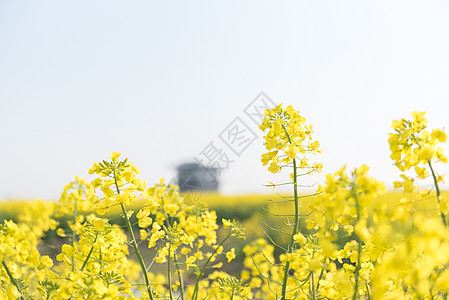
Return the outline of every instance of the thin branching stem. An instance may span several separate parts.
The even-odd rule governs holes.
[[[93,245],[90,250],[80,270],[82,272],[86,266],[88,261],[89,260],[91,255],[92,255],[94,248],[94,244],[95,244],[98,237],[98,233],[97,233],[93,242]],[[72,261],[72,266],[74,265],[74,261]]]
[[[263,222],[262,223],[262,224],[271,230],[277,232],[281,234],[288,235],[289,235],[289,234],[273,227],[272,227],[269,225]]]
[[[183,300],[184,300],[184,285],[182,273],[179,267],[179,263],[178,263],[176,250],[174,250],[174,259],[179,282],[180,284],[180,299]]]
[[[440,196],[441,194],[438,183],[438,180],[434,171],[430,160],[428,160],[428,164],[431,171],[434,182],[434,183],[436,190],[438,204],[440,205]],[[443,224],[447,227],[447,222],[445,214],[440,210],[440,213]]]
[[[170,260],[171,252],[171,245],[169,244],[168,254],[167,259],[167,269],[168,285],[170,300],[173,300],[173,296],[171,280],[171,264]]]
[[[365,281],[365,285],[367,293],[367,300],[371,300],[370,289],[367,281]]]
[[[293,161],[293,167],[294,165],[293,172],[294,172],[293,177],[294,196],[295,202],[295,221],[287,251],[289,254],[293,252],[295,244],[294,237],[297,233],[299,225],[299,206],[298,189],[297,178],[296,157]],[[287,261],[285,266],[283,280],[281,295],[281,300],[286,300],[287,284],[290,267],[290,263],[291,262]],[[284,125],[283,128],[290,142],[292,142],[288,133]]]
[[[6,272],[9,277],[11,281],[17,289],[20,294],[21,294],[19,298],[21,300],[25,300],[25,299],[18,283],[14,278],[12,274],[7,266],[7,265],[3,258],[2,263],[3,267],[5,268]]]
[[[273,280],[270,278],[266,276],[262,273],[254,259],[253,255],[251,255],[251,257],[253,261],[253,263],[255,267],[259,273],[261,277],[265,279],[269,282],[273,282],[279,285],[280,286],[282,286],[282,283],[277,281]]]
[[[178,263],[176,250],[177,249],[173,250],[174,254],[174,260],[176,268],[176,273],[177,271],[178,278],[180,285],[180,299],[183,300],[184,300],[184,284],[183,280],[182,273],[179,267],[179,263]],[[162,198],[162,204],[163,212],[165,216],[165,222],[167,227],[169,227],[170,226],[169,217],[166,211],[164,202],[164,198]],[[170,297],[172,297],[171,283],[170,285],[169,283],[170,289]],[[168,264],[170,264],[170,260],[169,259]],[[169,268],[169,273],[170,271],[170,266]],[[169,254],[170,256],[170,252],[169,250]]]
[[[311,282],[310,287],[312,298],[314,300],[316,299],[315,284],[314,271],[311,271]]]
[[[293,214],[279,214],[271,213],[268,209],[264,208],[262,209],[267,212],[269,214],[273,216],[287,217],[291,216],[290,217],[296,216]]]
[[[153,291],[152,291],[146,266],[143,259],[137,244],[136,240],[131,223],[130,222],[126,209],[123,203],[120,203],[121,208],[123,213],[128,230],[129,233],[131,238],[131,242],[135,252],[137,258],[142,270],[146,286],[147,291],[151,300],[154,300]],[[117,194],[120,194],[120,190],[118,185],[117,178],[116,174],[114,169],[114,179],[115,185],[117,192]]]
[[[75,249],[76,235],[76,231],[75,226],[77,221],[78,207],[78,202],[76,198],[74,202],[73,222],[71,229],[72,233],[71,240],[72,248]],[[72,272],[75,272],[75,265],[74,260],[75,256],[73,253],[72,258]]]
[[[357,235],[358,248],[358,252],[357,263],[355,271],[355,276],[354,291],[352,299],[355,300],[357,299],[358,293],[359,278],[361,267],[361,258],[362,246],[362,242],[358,236]],[[356,190],[355,183],[352,187],[353,191],[353,194],[355,201],[357,213],[357,217],[356,222],[360,221],[361,216],[360,209],[360,205],[358,197]]]
[[[290,182],[285,182],[285,183],[269,184],[263,185],[261,186],[270,187],[277,186],[290,185],[294,183]]]
[[[204,273],[204,272],[206,268],[210,262],[222,245],[232,236],[232,232],[226,236],[223,240],[209,257],[208,259],[203,266],[203,267],[197,277],[195,284],[194,293],[193,291],[192,299],[196,299],[195,300],[198,298],[198,294],[199,282]]]
[[[326,269],[322,268],[318,279],[316,289],[317,293],[318,293],[320,285],[320,282],[324,276],[324,270]],[[326,263],[326,258],[324,262]]]
[[[287,251],[288,250],[283,247],[279,245],[275,242],[274,241],[271,237],[270,235],[265,232],[264,233],[269,239],[273,244],[275,246],[283,251]]]
[[[279,200],[267,199],[267,201],[272,202],[278,204],[283,203],[287,203],[294,202],[294,199],[286,200]]]

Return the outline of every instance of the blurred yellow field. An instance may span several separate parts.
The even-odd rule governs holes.
[[[285,203],[287,195],[273,194],[253,194],[231,195],[224,195],[217,193],[202,193],[195,196],[193,201],[205,203],[209,209],[217,211],[220,216],[242,220],[249,219],[255,215],[269,213],[265,218],[273,218],[277,215],[287,214],[293,211],[293,205],[292,201]],[[0,200],[0,220],[11,218],[17,220],[18,216],[35,199],[17,199],[15,200]],[[405,193],[401,191],[387,191],[376,198],[374,204],[380,206],[385,205],[391,208],[398,205],[399,201],[404,198],[416,199],[419,193]],[[415,201],[416,210],[423,214],[438,215],[437,201],[434,193],[429,196]],[[300,195],[301,202],[300,213],[305,216],[311,211],[310,206],[314,203],[316,196],[305,195]],[[119,206],[112,206],[106,216],[112,218],[121,214]],[[137,199],[130,207],[131,210],[138,211],[144,204],[144,200]],[[189,192],[185,194],[181,194],[187,202],[192,202],[192,196]],[[442,196],[449,196],[449,192],[443,191]],[[55,203],[58,201],[46,201],[49,203]]]

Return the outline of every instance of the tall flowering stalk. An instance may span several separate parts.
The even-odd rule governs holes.
[[[150,282],[147,269],[141,253],[129,218],[132,213],[127,211],[126,206],[131,204],[137,197],[136,192],[144,192],[144,182],[136,177],[141,171],[127,160],[119,161],[120,153],[113,152],[110,157],[112,162],[103,161],[99,163],[95,163],[93,167],[89,170],[89,174],[96,174],[101,177],[96,179],[92,182],[93,189],[100,188],[104,195],[104,200],[97,199],[96,204],[98,214],[105,214],[111,206],[118,204],[121,208],[131,240],[130,242],[133,247],[144,277],[146,290],[150,299],[154,299],[153,291]]]
[[[393,121],[392,128],[395,132],[390,134],[389,141],[392,158],[399,169],[404,172],[413,168],[418,178],[423,179],[432,176],[435,188],[439,211],[443,223],[447,228],[447,214],[449,211],[449,202],[441,194],[439,183],[443,181],[443,176],[437,174],[434,169],[434,163],[441,162],[447,164],[448,160],[439,144],[447,142],[447,135],[443,130],[437,129],[427,130],[427,125],[428,121],[424,116],[426,112],[421,112],[413,111],[411,120],[402,119]],[[412,192],[415,190],[414,179],[404,174],[401,174],[403,181],[394,183],[395,187],[403,187],[406,192]]]
[[[54,204],[39,201],[28,204],[21,208],[21,213],[18,224],[11,220],[4,220],[0,225],[0,299],[29,299],[29,296],[34,294],[36,290],[40,292],[43,287],[52,280],[52,273],[53,260],[47,255],[41,255],[39,251],[41,240],[47,231],[56,228],[57,222],[51,218],[54,210]],[[53,293],[54,289],[48,292]],[[50,280],[43,280],[46,278]]]
[[[290,239],[287,250],[287,254],[291,254],[296,248],[295,236],[298,232],[300,217],[299,213],[298,176],[303,174],[298,174],[298,170],[306,170],[302,173],[309,174],[319,172],[322,168],[322,164],[318,163],[314,164],[309,164],[306,154],[315,154],[320,152],[318,141],[312,141],[312,125],[304,125],[307,120],[298,113],[291,105],[284,109],[281,104],[273,109],[264,111],[266,116],[260,128],[263,132],[268,131],[264,137],[267,153],[262,154],[262,161],[263,165],[269,165],[268,170],[273,173],[279,173],[283,167],[292,167],[293,171],[290,175],[291,183],[293,186],[295,211],[293,228],[290,234]],[[284,267],[284,271],[281,295],[280,299],[286,300],[287,282],[289,276],[290,266],[290,261],[287,260]]]
[[[74,181],[64,186],[64,189],[61,195],[57,209],[56,216],[61,217],[67,215],[71,217],[71,220],[67,222],[71,232],[69,237],[71,241],[71,246],[74,248],[78,238],[77,231],[84,220],[84,215],[81,213],[85,213],[90,209],[90,204],[88,200],[88,191],[89,193],[88,183],[83,179],[75,175]],[[67,235],[61,227],[57,230],[58,236],[64,237]],[[75,271],[75,263],[71,265],[72,271]],[[72,256],[72,261],[74,260]]]
[[[447,299],[448,292],[449,272],[447,268],[449,257],[449,242],[447,233],[449,206],[448,199],[442,195],[439,185],[443,180],[443,176],[436,173],[434,168],[436,163],[446,164],[448,160],[444,154],[441,144],[447,141],[447,134],[441,129],[428,129],[425,112],[413,111],[410,119],[393,120],[391,128],[395,131],[389,134],[389,142],[392,158],[395,164],[402,173],[400,176],[403,180],[394,183],[395,187],[403,187],[405,192],[412,192],[419,187],[415,184],[415,179],[421,179],[432,178],[436,194],[440,222],[432,216],[427,216],[417,213],[414,201],[402,199],[399,207],[391,217],[398,220],[401,227],[396,241],[389,241],[394,251],[385,252],[382,263],[377,266],[376,271],[373,275],[373,280],[378,285],[377,293],[390,294],[399,291],[405,295],[413,294],[415,298],[433,298]],[[431,190],[420,191],[419,198],[430,197]],[[413,170],[413,175],[407,176],[405,172]],[[386,289],[385,278],[391,278]],[[394,236],[391,232],[388,236]]]
[[[373,210],[377,197],[385,191],[384,184],[369,176],[368,175],[369,166],[364,165],[354,170],[350,177],[346,173],[345,167],[333,174],[327,174],[325,184],[318,187],[319,194],[315,200],[315,211],[314,218],[308,222],[317,230],[315,235],[318,239],[319,249],[318,253],[319,265],[322,269],[322,280],[316,286],[316,293],[332,298],[336,291],[343,297],[355,299],[362,297],[370,299],[369,279],[373,265],[377,259],[379,250],[372,235],[373,227]],[[335,260],[342,264],[341,270],[336,271]]]

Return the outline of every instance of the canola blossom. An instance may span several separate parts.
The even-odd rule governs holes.
[[[369,167],[364,165],[349,171],[346,167],[326,176],[304,208],[300,206],[300,182],[306,175],[322,172],[322,163],[310,161],[321,153],[320,143],[312,138],[313,128],[300,113],[291,106],[268,109],[260,129],[265,133],[264,142],[267,152],[262,154],[261,162],[272,174],[290,170],[291,194],[283,196],[275,205],[289,204],[286,214],[279,214],[280,222],[265,226],[278,235],[246,240],[245,229],[237,220],[224,218],[220,220],[215,212],[199,201],[191,201],[179,193],[177,186],[165,183],[163,179],[149,188],[139,176],[140,170],[119,153],[113,152],[108,159],[93,164],[88,173],[94,177],[90,182],[78,177],[64,187],[59,203],[37,201],[25,206],[16,220],[4,220],[0,225],[0,300],[63,299],[271,299],[275,300],[300,299],[447,299],[449,291],[449,235],[447,223],[449,204],[440,186],[443,181],[444,166],[448,161],[440,145],[448,140],[443,129],[429,129],[423,112],[413,112],[410,119],[395,120],[388,138],[393,162],[402,173],[394,186],[408,192],[397,202],[393,203],[383,196],[387,190],[383,183],[369,175]],[[44,244],[45,236],[52,233],[59,242],[52,253]],[[434,184],[425,190],[419,183],[427,178]],[[120,213],[113,217],[109,212],[118,209]],[[436,209],[422,210],[422,206]]]

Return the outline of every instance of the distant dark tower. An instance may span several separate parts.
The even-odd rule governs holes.
[[[186,163],[177,167],[177,183],[179,187],[179,192],[184,192],[192,190],[209,191],[217,191],[219,185],[218,178],[218,169],[211,167],[206,167],[200,164],[196,163]]]

